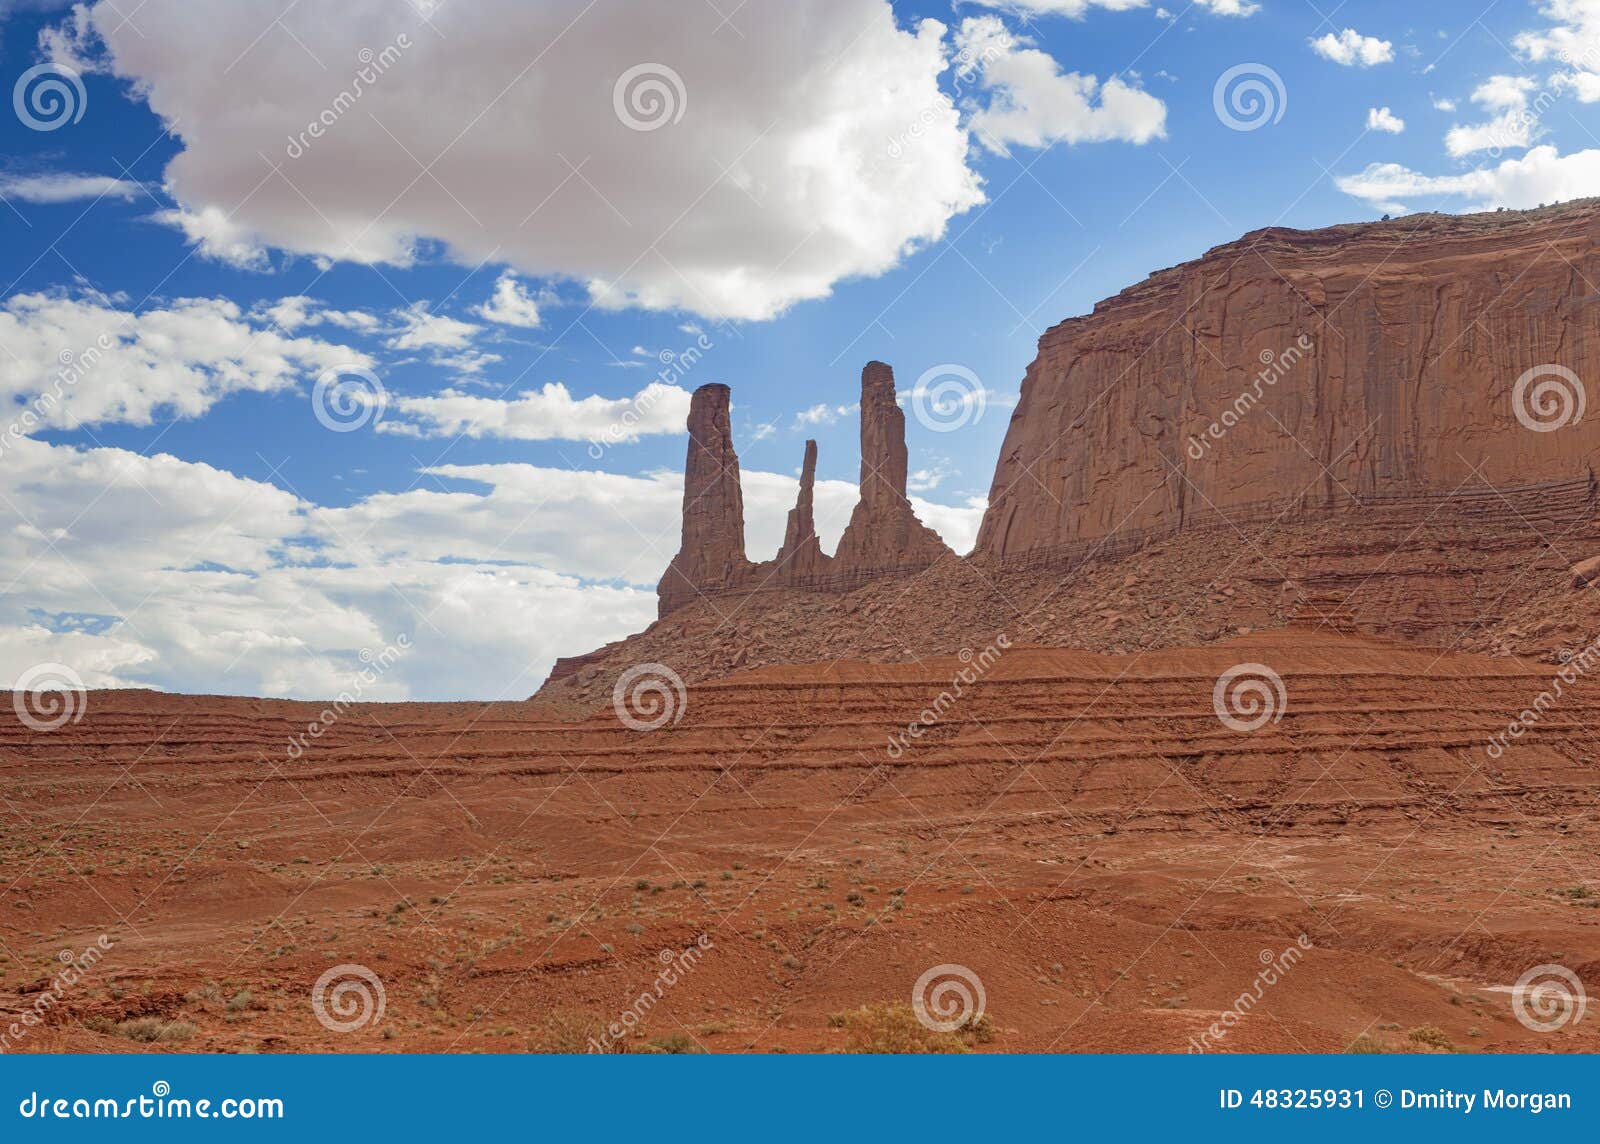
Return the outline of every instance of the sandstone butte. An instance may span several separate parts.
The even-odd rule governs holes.
[[[874,361],[863,371],[861,501],[832,557],[817,544],[809,507],[816,446],[808,441],[801,493],[777,557],[755,564],[744,555],[742,506],[725,386],[705,386],[693,396],[685,487],[683,545],[660,584],[660,622],[641,637],[558,663],[541,696],[598,699],[606,670],[638,659],[678,655],[691,676],[778,660],[759,635],[768,619],[809,641],[788,654],[878,659],[946,653],[1046,594],[1068,611],[1108,601],[1082,599],[1089,573],[1144,552],[1166,580],[1158,600],[1136,591],[1111,604],[1111,632],[1032,620],[1022,631],[1032,642],[1108,650],[1228,637],[1240,626],[1283,624],[1312,609],[1337,610],[1366,630],[1425,642],[1453,640],[1491,592],[1541,561],[1555,566],[1561,591],[1594,578],[1569,567],[1596,554],[1587,534],[1541,544],[1561,531],[1594,529],[1600,408],[1583,414],[1584,384],[1600,379],[1600,199],[1525,211],[1422,216],[1304,231],[1268,227],[1149,278],[1042,334],[1005,437],[975,551],[958,558],[916,519],[905,499],[906,446],[890,368]],[[1234,539],[1245,528],[1268,568],[1225,605],[1234,618],[1150,632],[1150,610],[1188,595],[1199,606],[1214,575],[1211,546],[1190,543],[1178,557],[1163,547],[1204,530]],[[882,640],[882,611],[869,633],[860,616],[875,609],[874,585],[916,575],[942,596],[938,617],[893,605],[895,639]],[[1494,630],[1483,650],[1553,651],[1519,645],[1529,626],[1551,628],[1545,610]],[[1579,635],[1585,616],[1562,599],[1561,638]],[[1113,577],[1131,583],[1150,570],[1135,564]],[[587,667],[594,686],[573,686],[570,677]],[[1503,604],[1507,612],[1529,599],[1522,590]]]
[[[919,571],[952,553],[939,537],[917,519],[907,499],[908,458],[904,414],[897,404],[892,369],[881,362],[869,362],[862,373],[860,498],[832,558],[823,552],[815,532],[812,507],[817,443],[807,440],[796,508],[790,511],[783,543],[773,560],[754,564],[746,558],[739,462],[730,436],[730,388],[720,384],[702,385],[693,395],[687,424],[689,437],[684,486],[682,544],[658,586],[659,609],[662,616],[702,596],[729,591],[792,587],[833,590],[857,587],[872,577]]]

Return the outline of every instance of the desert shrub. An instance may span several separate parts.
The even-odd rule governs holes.
[[[677,1055],[684,1054],[697,1054],[705,1051],[689,1034],[679,1031],[652,1038],[634,1050],[638,1053]]]
[[[1379,1041],[1363,1033],[1356,1038],[1345,1050],[1347,1054],[1361,1055],[1384,1054],[1389,1050]]]
[[[1453,1051],[1456,1047],[1444,1031],[1434,1026],[1425,1026],[1411,1029],[1407,1037],[1413,1042],[1447,1051]]]
[[[529,1052],[549,1054],[574,1054],[594,1051],[594,1046],[599,1046],[601,1052],[626,1053],[628,1049],[625,1041],[608,1041],[606,1022],[594,1014],[581,1010],[559,1009],[551,1012],[536,1026],[530,1035],[528,1044]]]
[[[195,1033],[195,1025],[179,1020],[169,1020],[155,1016],[146,1016],[116,1021],[103,1017],[93,1017],[85,1021],[85,1026],[93,1031],[125,1038],[140,1043],[169,1043],[187,1040]]]
[[[968,1052],[973,1045],[993,1042],[995,1034],[993,1024],[986,1014],[968,1022],[953,1032],[941,1032],[930,1029],[923,1024],[910,1004],[901,1002],[872,1004],[829,1015],[828,1026],[845,1030],[844,1053],[943,1054]]]

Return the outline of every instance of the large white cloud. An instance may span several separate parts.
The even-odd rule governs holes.
[[[643,435],[683,433],[691,399],[688,389],[654,380],[631,397],[607,398],[596,395],[576,399],[564,384],[555,381],[511,398],[487,397],[451,389],[429,396],[393,398],[389,404],[390,416],[379,425],[380,431],[407,435],[489,437],[520,440],[562,440],[594,442],[596,447],[636,441]]]
[[[1119,11],[1142,9],[1149,6],[1150,0],[973,0],[983,6],[1010,11],[1065,16],[1071,18],[1082,18],[1092,9]],[[1193,0],[1193,5],[1223,16],[1249,16],[1260,10],[1260,5],[1254,0]]]
[[[109,68],[130,80],[184,142],[166,177],[182,208],[170,220],[238,264],[252,265],[262,244],[330,258],[405,263],[431,238],[468,265],[501,260],[532,276],[560,275],[585,282],[604,303],[686,308],[717,316],[766,317],[795,301],[823,296],[843,277],[885,272],[911,247],[940,238],[950,218],[983,200],[957,110],[937,85],[949,50],[937,20],[900,28],[887,0],[815,0],[747,5],[727,18],[701,4],[587,5],[575,0],[484,0],[435,6],[426,27],[414,7],[401,2],[286,6],[279,0],[241,0],[207,7],[201,20],[189,0],[145,0],[133,20],[109,2],[92,8],[93,26],[109,47]],[[887,144],[914,125],[914,137],[891,157]],[[638,83],[618,89],[618,80],[648,64]],[[667,101],[658,124],[649,100]]]
[[[371,699],[521,697],[533,692],[558,655],[577,653],[643,628],[655,614],[653,583],[677,546],[681,475],[666,472],[636,477],[517,464],[437,467],[425,475],[458,487],[375,495],[345,507],[315,506],[273,485],[163,455],[148,457],[113,448],[82,449],[24,438],[7,451],[4,499],[9,526],[0,532],[0,673],[7,684],[38,662],[64,663],[91,686],[146,685],[193,691],[328,698],[352,686],[365,660],[405,636],[411,646],[363,695]],[[776,551],[796,492],[795,478],[752,470],[744,474],[750,552],[757,559]],[[925,519],[960,549],[970,547],[982,505],[941,506],[913,500]],[[819,531],[831,549],[857,495],[849,482],[823,481],[817,487]]]
[[[1552,77],[1557,86],[1574,92],[1583,103],[1600,101],[1600,0],[1547,0],[1539,9],[1552,23],[1550,27],[1522,32],[1513,39],[1514,46],[1532,61],[1553,66]]]
[[[964,19],[956,38],[963,69],[992,96],[986,106],[973,108],[970,123],[975,134],[988,148],[1003,152],[1012,144],[1036,148],[1059,142],[1073,143],[1118,140],[1140,143],[1164,136],[1166,108],[1159,99],[1115,76],[1101,83],[1095,76],[1061,72],[1055,59],[1011,33],[998,17],[986,16]]]
[[[1600,194],[1600,148],[1561,155],[1554,146],[1540,146],[1515,159],[1506,159],[1497,165],[1451,175],[1428,175],[1394,163],[1374,163],[1358,174],[1340,177],[1335,181],[1342,191],[1369,201],[1382,209],[1404,209],[1405,200],[1440,196],[1464,199],[1470,207],[1483,208],[1502,206],[1519,209]]]
[[[326,369],[342,366],[371,367],[366,354],[312,338],[290,336],[261,324],[228,299],[185,299],[137,311],[104,296],[35,293],[11,296],[0,309],[0,343],[9,351],[0,356],[0,404],[7,408],[0,428],[0,449],[38,428],[71,428],[114,421],[148,425],[155,417],[197,417],[229,394],[246,391],[270,392],[288,388]]]

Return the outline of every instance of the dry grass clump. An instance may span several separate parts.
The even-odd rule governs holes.
[[[530,1052],[546,1054],[577,1054],[597,1051],[608,1053],[626,1053],[628,1049],[625,1041],[609,1041],[605,1021],[586,1010],[558,1009],[550,1012],[535,1028],[529,1037],[528,1048]]]
[[[949,1032],[936,1031],[924,1025],[910,1003],[874,1003],[830,1015],[828,1019],[829,1027],[845,1029],[846,1037],[842,1051],[847,1053],[930,1054],[967,1053],[974,1045],[991,1043],[995,1036],[993,1024],[987,1014],[969,1020],[956,1030]]]
[[[155,1016],[145,1016],[115,1022],[105,1017],[92,1017],[84,1022],[85,1026],[95,1032],[122,1037],[140,1043],[170,1043],[188,1040],[195,1032],[195,1025],[179,1020],[168,1020]]]

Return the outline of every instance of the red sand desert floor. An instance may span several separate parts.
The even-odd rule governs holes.
[[[1005,651],[903,750],[888,744],[977,662],[766,668],[667,695],[677,722],[630,731],[610,707],[572,723],[527,704],[400,704],[351,707],[295,759],[288,745],[324,705],[132,692],[89,692],[81,720],[41,734],[7,716],[0,737],[0,1029],[34,1013],[12,1051],[516,1051],[539,1046],[551,1014],[626,1025],[628,1048],[667,1043],[713,1051],[832,1051],[851,1043],[836,1014],[864,1004],[908,1002],[926,970],[951,965],[982,986],[993,1035],[978,1051],[1184,1051],[1246,993],[1250,999],[1214,1050],[1598,1051],[1596,1015],[1544,1033],[1517,1020],[1509,987],[1534,966],[1556,964],[1600,986],[1598,685],[1580,681],[1498,759],[1485,744],[1550,684],[1553,667],[1512,659],[1428,652],[1366,639],[1286,629],[1203,648],[1121,657],[1018,647]],[[1276,718],[1251,732],[1225,726],[1213,704],[1217,676],[1240,663],[1268,664],[1284,683]],[[66,986],[61,966],[105,935],[108,953]],[[325,1023],[311,1005],[318,980],[339,966],[352,990],[324,992]]]

